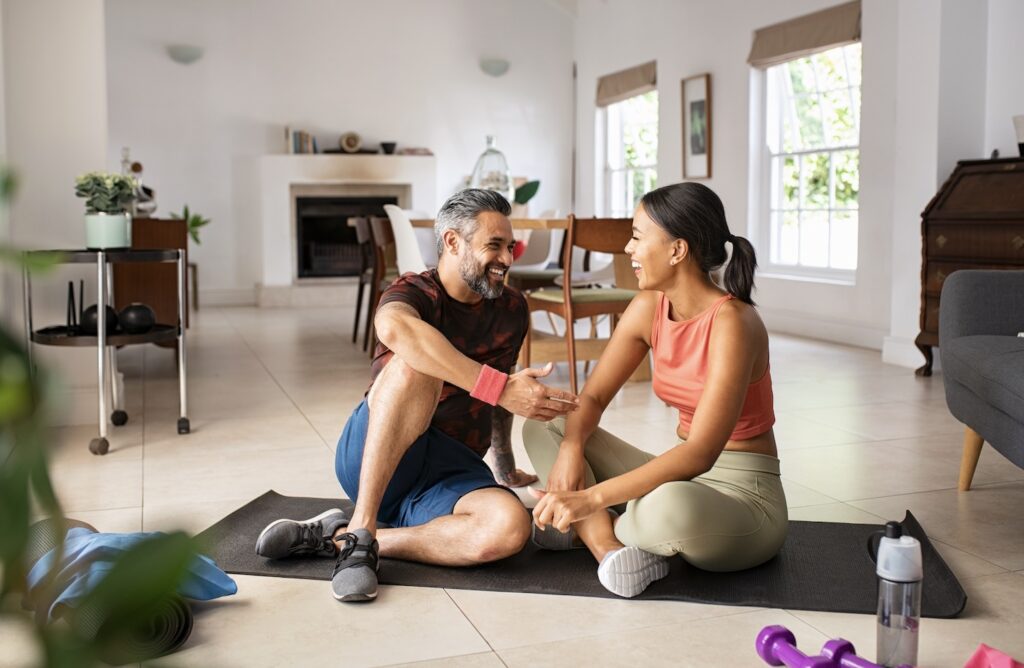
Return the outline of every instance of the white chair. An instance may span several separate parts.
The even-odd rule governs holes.
[[[437,265],[437,252],[434,232],[432,228],[425,228],[413,227],[416,238],[420,254],[427,268],[435,268]],[[432,214],[419,210],[403,209],[403,211],[410,220],[419,219],[429,219],[433,218]]]
[[[396,255],[398,269],[401,274],[410,272],[419,273],[426,271],[426,264],[420,250],[420,245],[409,217],[406,212],[394,205],[388,204],[383,207],[390,221],[395,241]]]
[[[524,254],[514,262],[509,271],[509,283],[523,291],[552,285],[555,279],[562,276],[562,270],[558,268],[548,269],[553,262],[557,263],[564,230],[553,230],[538,229],[530,231]],[[559,217],[559,210],[546,210],[540,214],[539,219],[554,219]]]

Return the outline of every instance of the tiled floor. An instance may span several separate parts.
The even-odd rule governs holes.
[[[129,425],[114,430],[110,455],[97,459],[85,449],[94,427],[62,429],[52,467],[66,512],[108,531],[187,529],[195,533],[267,489],[295,495],[330,496],[341,494],[333,473],[333,449],[344,420],[361,397],[368,378],[367,358],[349,342],[351,314],[343,309],[267,310],[203,309],[189,333],[192,434],[175,435],[177,397],[172,352],[149,347],[124,349],[120,359],[127,376]],[[915,378],[910,370],[883,365],[877,352],[775,335],[772,350],[778,421],[776,429],[792,519],[867,522],[901,517],[909,507],[924,524],[970,594],[967,611],[959,620],[924,620],[921,641],[921,665],[961,666],[980,641],[1024,658],[1024,473],[986,447],[971,492],[955,491],[962,432],[945,408],[941,377]],[[356,606],[335,603],[325,582],[238,576],[239,595],[200,607],[194,633],[184,650],[158,664],[179,666],[376,665],[401,664],[473,666],[596,665],[758,666],[752,639],[765,624],[785,624],[794,630],[803,648],[817,649],[825,639],[841,634],[872,656],[874,627],[872,616],[455,590],[384,587],[375,604]],[[651,395],[649,384],[629,385],[612,404],[602,425],[657,453],[673,444],[673,413]],[[0,665],[25,665],[34,662],[21,632],[9,623],[0,627]],[[516,426],[519,463],[526,463]]]

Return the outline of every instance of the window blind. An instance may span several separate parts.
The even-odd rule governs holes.
[[[604,107],[656,89],[656,61],[651,61],[646,63],[598,78],[596,101],[597,106]]]
[[[756,30],[748,60],[749,65],[759,68],[766,68],[832,48],[861,41],[861,0],[850,2]]]

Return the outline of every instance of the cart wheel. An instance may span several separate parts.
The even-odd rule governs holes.
[[[186,434],[190,433],[190,423],[188,418],[179,418],[177,425],[178,434]]]
[[[90,452],[96,455],[106,455],[109,449],[109,441],[105,438],[95,438],[90,441],[89,448]]]
[[[112,423],[116,426],[122,426],[127,423],[128,419],[128,415],[125,411],[121,410],[116,410],[111,414],[111,419]]]

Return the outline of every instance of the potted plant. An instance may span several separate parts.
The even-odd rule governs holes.
[[[127,211],[129,205],[135,197],[135,183],[130,177],[114,173],[90,172],[77,177],[75,185],[76,196],[86,198],[86,247],[91,249],[124,248],[131,246],[130,221]]]
[[[198,230],[212,221],[195,212],[190,211],[188,205],[184,205],[182,213],[174,213],[170,214],[172,218],[183,219],[186,223],[188,233],[192,239],[197,244],[201,244]]]

